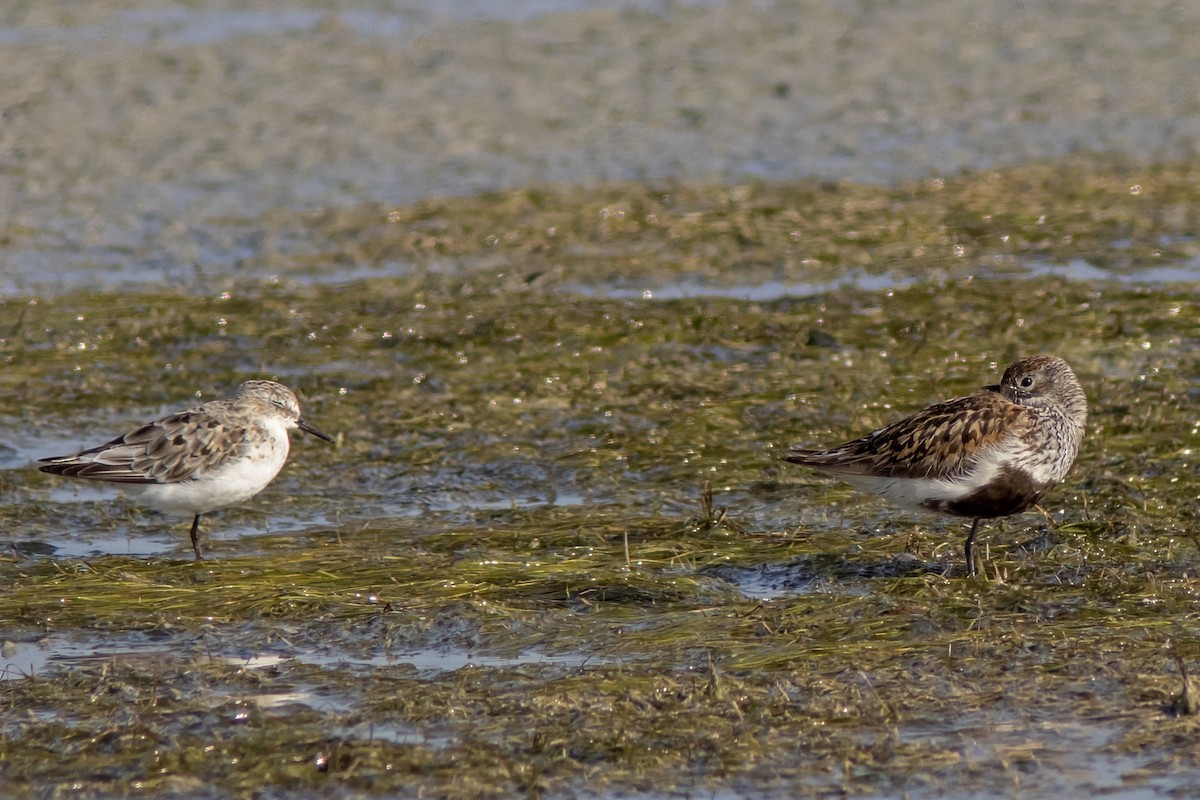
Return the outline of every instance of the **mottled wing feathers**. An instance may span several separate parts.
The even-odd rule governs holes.
[[[174,483],[202,476],[230,457],[237,455],[239,448],[228,446],[230,442],[239,443],[245,439],[246,427],[240,419],[236,425],[227,420],[223,421],[199,406],[172,414],[107,443],[71,456],[42,459],[41,471],[71,477],[119,483],[139,484]]]
[[[966,473],[979,453],[998,444],[1028,423],[1029,410],[1009,401],[988,386],[969,396],[933,405],[914,415],[832,449],[822,451],[798,449],[789,450],[784,460],[836,474],[855,474],[899,478],[953,478]]]

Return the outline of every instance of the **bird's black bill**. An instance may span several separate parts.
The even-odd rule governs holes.
[[[297,427],[301,430],[325,441],[330,443],[334,443],[334,439],[328,435],[314,428],[301,419],[297,421]]]

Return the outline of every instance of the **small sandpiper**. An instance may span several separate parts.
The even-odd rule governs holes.
[[[105,444],[68,456],[41,459],[41,471],[64,476],[120,484],[140,503],[162,512],[192,514],[191,541],[197,561],[203,558],[198,543],[198,525],[202,514],[246,501],[266,487],[280,471],[288,456],[290,444],[289,429],[298,428],[332,444],[333,439],[304,422],[295,393],[287,387],[271,381],[254,380],[243,383],[231,395],[165,416]]]
[[[1068,473],[1079,451],[1087,416],[1087,402],[1082,387],[1068,364],[1059,357],[1044,355],[1021,359],[1007,368],[999,385],[987,386],[966,397],[935,404],[911,416],[829,450],[790,449],[784,460],[825,471],[861,490],[879,495],[894,504],[909,509],[933,511],[974,519],[964,547],[969,575],[976,574],[972,547],[980,519],[1008,516],[1028,510]]]

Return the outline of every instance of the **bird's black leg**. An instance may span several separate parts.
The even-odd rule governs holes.
[[[965,554],[967,563],[968,575],[973,577],[977,574],[975,563],[973,559],[973,545],[977,527],[979,522],[979,518],[975,518],[965,543]]]
[[[195,514],[191,529],[191,538],[196,560],[203,560],[198,543],[198,527],[201,514]]]

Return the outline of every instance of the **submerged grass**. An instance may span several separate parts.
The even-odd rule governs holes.
[[[0,415],[14,433],[10,452],[41,455],[37,437],[85,443],[249,376],[276,376],[305,392],[307,418],[339,438],[336,449],[297,444],[285,473],[256,501],[206,520],[213,558],[200,564],[178,556],[65,558],[18,546],[0,561],[0,614],[8,642],[91,648],[99,657],[63,657],[28,676],[0,681],[0,776],[9,795],[266,797],[752,794],[1004,794],[1010,786],[1046,793],[1084,785],[1176,790],[1197,778],[1196,723],[1180,671],[1200,660],[1196,631],[1200,322],[1193,286],[1009,277],[1016,264],[1076,259],[1127,272],[1194,258],[1195,166],[1132,168],[1071,164],[972,176],[892,190],[837,186],[715,188],[535,190],[394,209],[347,209],[311,219],[327,263],[411,261],[407,275],[338,285],[240,282],[205,295],[76,295],[2,300]],[[1076,367],[1092,403],[1086,446],[1072,475],[1047,498],[1053,524],[1033,515],[986,526],[987,576],[962,577],[962,526],[892,511],[831,481],[779,463],[781,447],[834,442],[993,380],[1012,358],[1054,351]],[[13,545],[156,524],[122,503],[70,503],[57,482],[10,456],[0,479],[0,536]],[[564,292],[622,282],[816,280],[886,264],[896,282],[883,290],[831,288],[811,297],[753,301],[718,296],[661,301]],[[414,652],[478,656],[463,669],[417,668]],[[940,261],[938,277],[923,280],[918,268],[937,247],[978,249]],[[282,533],[261,530],[264,518],[292,520]],[[233,524],[256,533],[241,540],[219,534]]]

